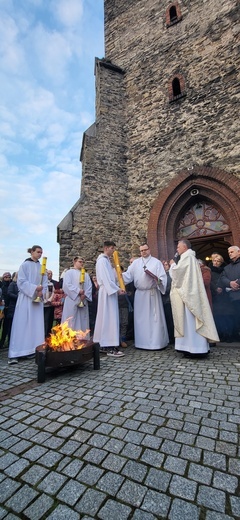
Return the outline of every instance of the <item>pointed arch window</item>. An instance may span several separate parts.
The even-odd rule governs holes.
[[[225,233],[229,231],[229,226],[220,210],[207,202],[203,201],[199,201],[190,207],[182,216],[178,224],[177,233],[177,237],[179,241],[182,238],[193,238],[214,235],[221,233]]]
[[[170,103],[174,101],[176,101],[184,97],[186,97],[185,82],[184,77],[180,74],[175,74],[169,81],[168,89],[169,93],[169,101]]]
[[[174,25],[182,20],[182,16],[180,7],[178,3],[179,2],[175,2],[171,4],[170,4],[166,12],[166,24],[167,28],[173,25]]]

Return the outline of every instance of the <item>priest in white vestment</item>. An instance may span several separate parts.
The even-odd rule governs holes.
[[[115,249],[115,244],[111,241],[104,241],[104,252],[98,256],[96,266],[96,272],[97,282],[99,286],[98,299],[98,304],[93,339],[94,342],[100,344],[100,351],[105,352],[109,356],[114,358],[123,357],[125,354],[118,349],[120,340],[119,319],[118,294],[124,294],[117,284],[116,272],[111,263],[110,259]]]
[[[44,327],[43,298],[46,293],[47,287],[47,274],[41,275],[41,265],[39,261],[42,254],[42,248],[39,246],[34,246],[28,250],[32,256],[23,262],[19,269],[17,283],[19,292],[14,315],[13,320],[9,350],[9,364],[13,364],[18,362],[18,358],[33,355],[37,346],[43,344],[45,340]],[[38,304],[32,301],[38,296],[40,300]]]
[[[152,257],[148,244],[144,244],[140,246],[141,258],[135,259],[123,275],[124,282],[127,284],[133,282],[136,289],[134,303],[134,324],[135,348],[150,350],[159,350],[165,348],[168,344],[169,340],[164,311],[161,294],[165,293],[167,282],[167,275],[161,262],[156,258]],[[153,276],[147,274],[148,270]]]
[[[174,323],[175,345],[175,349],[191,355],[198,354],[206,355],[209,351],[209,342],[215,342],[219,341],[218,335],[204,285],[202,275],[199,264],[196,258],[195,253],[191,248],[191,244],[187,239],[183,239],[178,242],[177,251],[180,256],[180,259],[177,264],[172,259],[170,262],[170,275],[172,280],[170,296]]]
[[[89,316],[88,301],[92,301],[92,283],[89,274],[85,272],[83,261],[82,257],[74,257],[74,266],[66,272],[63,281],[63,290],[66,296],[64,302],[61,323],[68,321],[68,325],[73,330],[78,331],[80,330],[84,332],[89,329]],[[90,338],[89,331],[86,336],[86,340]]]

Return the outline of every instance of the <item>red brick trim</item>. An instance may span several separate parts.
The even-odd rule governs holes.
[[[190,170],[186,169],[181,171],[175,177],[159,194],[154,204],[150,213],[148,228],[148,242],[153,255],[159,258],[171,258],[175,252],[176,240],[176,231],[180,215],[193,199],[190,192],[194,189],[198,189],[201,197],[210,202],[220,209],[228,224],[231,231],[229,234],[232,243],[238,245],[240,240],[240,179],[234,175],[216,168],[197,166]]]
[[[172,27],[170,26],[174,25],[182,20],[182,16],[180,7],[178,3],[179,2],[172,2],[168,7],[166,11],[165,20],[166,18],[166,26],[168,27]],[[173,18],[172,13],[174,9],[176,12],[176,17],[174,17]]]

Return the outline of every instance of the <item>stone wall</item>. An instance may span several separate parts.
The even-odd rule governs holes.
[[[58,237],[61,245],[60,254],[60,271],[66,267],[72,266],[72,259],[77,254],[81,254],[86,260],[86,267],[92,272],[97,256],[102,250],[103,240],[114,240],[119,248],[123,248],[127,242],[126,250],[130,248],[130,240],[127,241],[128,234],[127,217],[128,197],[126,169],[125,161],[126,143],[123,115],[124,111],[123,78],[124,74],[122,70],[102,60],[96,60],[96,123],[86,131],[84,135],[81,154],[82,166],[82,175],[81,196],[79,200],[58,227]]]
[[[60,262],[63,268],[74,250],[80,251],[91,265],[95,260],[104,239],[114,238],[125,262],[130,255],[135,254],[137,246],[147,234],[150,211],[160,192],[168,187],[171,180],[177,177],[179,172],[193,166],[218,168],[228,173],[230,183],[232,175],[240,177],[239,169],[238,120],[239,51],[237,44],[239,33],[238,0],[184,0],[180,2],[164,2],[157,0],[105,0],[105,60],[96,60],[96,121],[94,126],[85,133],[82,149],[83,174],[82,179],[81,198],[59,227],[59,240],[61,245]],[[171,81],[175,77],[179,77],[185,86],[185,96],[170,103]],[[182,17],[180,22],[167,28],[169,6],[176,4]]]
[[[105,25],[106,43],[106,57],[121,66],[126,72],[124,79],[127,102],[126,125],[128,138],[127,167],[129,182],[129,202],[131,209],[130,225],[132,242],[137,239],[137,235],[146,230],[151,207],[159,193],[179,171],[194,164],[218,167],[232,174],[239,175],[239,146],[236,138],[238,131],[238,107],[237,103],[239,60],[237,37],[239,26],[237,14],[237,1],[229,0],[185,1],[179,2],[182,16],[182,21],[168,28],[166,24],[166,11],[171,2],[147,1],[143,0],[123,2],[112,0],[105,0],[107,13]],[[186,97],[174,103],[169,103],[169,79],[180,73],[185,79]]]

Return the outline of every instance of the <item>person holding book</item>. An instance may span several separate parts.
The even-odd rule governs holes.
[[[167,276],[160,260],[151,256],[151,252],[147,243],[140,245],[140,251],[141,257],[134,260],[123,275],[123,279],[126,284],[133,282],[136,289],[134,304],[134,324],[135,348],[150,350],[160,350],[164,348],[168,345],[169,340],[165,317],[161,295],[165,293],[167,282]]]

